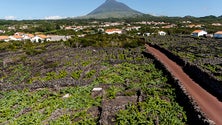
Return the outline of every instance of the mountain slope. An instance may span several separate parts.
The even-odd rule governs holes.
[[[93,18],[115,18],[130,17],[138,15],[142,15],[142,13],[132,9],[126,5],[122,3],[115,0],[105,0],[107,1],[100,6],[88,14],[86,17]]]

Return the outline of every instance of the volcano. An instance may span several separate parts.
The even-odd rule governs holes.
[[[91,18],[117,18],[132,17],[140,15],[142,15],[144,14],[140,12],[133,9],[132,9],[123,3],[119,2],[115,0],[106,0],[105,3],[104,3],[94,10],[87,15],[86,17]]]

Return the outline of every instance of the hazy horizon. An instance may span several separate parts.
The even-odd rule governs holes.
[[[39,0],[38,1],[22,0],[17,1],[13,0],[2,0],[0,11],[4,13],[0,13],[0,19],[18,20],[25,19],[29,20],[34,19],[58,19],[70,17],[74,17],[83,16],[89,13],[96,8],[106,1],[106,0],[87,1],[85,0],[78,1],[68,0]],[[123,3],[136,10],[146,14],[150,14],[156,16],[178,16],[183,17],[188,15],[198,17],[213,15],[218,16],[222,15],[222,8],[219,6],[222,5],[222,0],[214,0],[212,3],[208,0],[197,0],[193,1],[189,0],[184,1],[176,0],[171,0],[171,2],[163,0],[116,0]]]

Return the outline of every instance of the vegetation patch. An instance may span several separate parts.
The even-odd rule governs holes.
[[[58,44],[44,45],[48,46],[45,51],[39,54],[29,55],[23,59],[13,63],[8,63],[4,70],[1,70],[0,93],[0,123],[7,124],[98,124],[99,122],[103,124],[132,124],[136,123],[147,124],[187,124],[186,114],[182,107],[176,102],[175,90],[167,81],[167,79],[162,72],[155,67],[153,60],[143,56],[142,51],[146,48],[140,47],[128,49],[124,48],[95,48],[91,47],[81,48],[72,48]],[[103,89],[98,92],[97,96],[93,96],[92,91],[96,86]],[[0,58],[2,60],[19,52],[15,51],[10,55],[6,54]],[[57,65],[49,66],[53,64]]]
[[[222,57],[221,55],[222,51],[222,47],[221,40],[213,39],[198,39],[190,37],[189,37],[168,36],[163,39],[161,38],[163,37],[151,37],[147,39],[147,42],[158,45],[166,49],[171,51],[173,54],[177,55],[182,58],[182,59],[198,66],[220,81],[221,81],[222,71],[221,65],[222,63]]]

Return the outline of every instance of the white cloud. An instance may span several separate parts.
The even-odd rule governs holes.
[[[8,20],[15,20],[17,18],[14,16],[5,16],[5,19]]]
[[[43,19],[50,20],[52,20],[63,19],[67,17],[55,16],[48,16]]]

